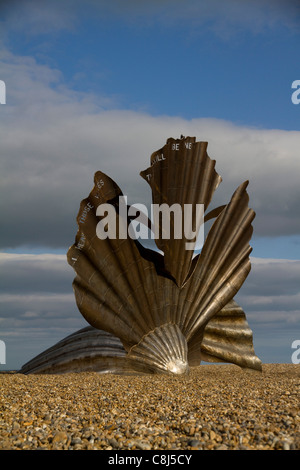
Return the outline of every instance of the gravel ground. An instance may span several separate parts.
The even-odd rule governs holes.
[[[109,374],[86,373],[58,375],[23,375],[15,373],[0,373],[0,449],[75,449],[107,449],[176,450],[211,449],[300,450],[300,408],[299,403],[300,365],[286,364],[265,364],[262,373],[244,371],[233,365],[203,365],[192,370],[188,376],[181,377],[155,376],[117,376]]]

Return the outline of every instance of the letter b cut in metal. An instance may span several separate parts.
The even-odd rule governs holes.
[[[207,142],[198,142],[195,137],[182,137],[178,139],[169,138],[164,146],[151,155],[149,168],[139,173],[152,190],[152,203],[160,206],[165,203],[170,207],[176,204],[183,208],[187,205],[192,208],[190,219],[195,221],[197,205],[204,205],[204,224],[211,220],[212,224],[199,254],[185,247],[191,240],[184,229],[180,238],[172,236],[175,230],[170,230],[170,237],[163,237],[163,227],[159,226],[158,235],[155,239],[157,250],[146,249],[139,241],[130,237],[101,239],[95,234],[99,219],[96,208],[101,204],[114,205],[118,224],[128,227],[132,220],[128,214],[124,219],[118,206],[122,191],[110,177],[99,171],[95,175],[93,188],[88,197],[82,201],[77,218],[78,230],[74,243],[70,248],[67,255],[68,263],[74,268],[76,275],[73,286],[78,309],[90,325],[69,336],[23,366],[21,373],[54,373],[87,370],[132,374],[166,373],[171,374],[186,374],[191,367],[199,366],[201,362],[229,362],[244,368],[261,370],[261,362],[254,352],[252,332],[248,325],[244,311],[233,299],[246,279],[251,267],[249,256],[252,250],[249,244],[252,234],[252,222],[256,214],[248,205],[247,180],[238,187],[227,204],[208,210],[215,191],[222,180],[215,168],[216,162],[207,155]],[[193,233],[199,232],[199,225]]]

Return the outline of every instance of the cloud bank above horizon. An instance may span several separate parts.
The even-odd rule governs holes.
[[[65,255],[43,254],[12,254],[0,253],[0,277],[2,288],[0,299],[2,307],[0,322],[2,332],[1,339],[5,341],[9,353],[7,367],[11,369],[17,369],[30,359],[66,336],[88,325],[78,310],[72,288],[74,273],[72,269],[67,263]],[[289,362],[292,353],[291,345],[297,331],[299,315],[300,288],[296,280],[300,275],[300,261],[251,258],[252,269],[245,283],[235,298],[245,311],[249,325],[253,332],[255,352],[263,362]],[[21,345],[23,350],[22,356],[17,352]]]
[[[151,153],[164,145],[168,137],[179,138],[181,134],[195,136],[199,140],[208,141],[208,154],[217,161],[216,168],[224,180],[212,200],[212,206],[227,202],[238,185],[249,178],[250,205],[257,213],[254,225],[256,235],[269,237],[300,235],[300,188],[299,184],[300,164],[299,154],[300,142],[300,131],[288,131],[277,129],[261,129],[237,125],[227,121],[212,118],[184,119],[180,117],[163,115],[153,116],[144,112],[110,108],[105,98],[102,107],[101,97],[96,100],[92,94],[73,91],[65,87],[59,71],[37,64],[32,58],[18,57],[6,51],[1,58],[6,82],[10,84],[8,103],[1,111],[0,120],[1,158],[1,187],[5,197],[1,199],[0,208],[5,223],[1,238],[1,249],[33,244],[52,248],[65,247],[72,243],[75,232],[75,218],[81,201],[92,190],[94,173],[99,169],[114,179],[128,197],[130,203],[150,203],[151,193],[138,173],[148,166]]]

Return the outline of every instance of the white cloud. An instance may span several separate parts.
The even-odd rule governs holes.
[[[26,294],[0,294],[0,300],[2,304],[9,303],[13,301],[15,303],[23,306],[22,309],[24,309],[25,304],[34,301],[36,305],[40,308],[47,309],[47,315],[50,308],[51,303],[58,304],[62,305],[62,304],[71,302],[73,303],[73,293],[67,294],[59,294],[55,293],[55,295],[51,294],[42,294],[44,293],[39,294],[33,291]],[[54,286],[55,284],[55,278],[53,278]],[[24,316],[23,312],[21,316]]]
[[[22,313],[22,317],[27,318],[34,318],[38,317],[38,313],[36,312],[30,311],[26,311],[23,315]]]
[[[26,361],[60,339],[88,325],[77,309],[72,288],[72,282],[75,274],[68,264],[64,255],[52,255],[48,254],[30,255],[0,253],[0,274],[2,272],[0,300],[2,311],[0,322],[0,339],[12,342],[13,356],[19,367],[24,363],[23,351],[26,350]],[[291,340],[299,337],[300,313],[300,261],[266,259],[252,258],[252,271],[236,297],[237,301],[245,311],[250,327],[253,331],[254,343],[259,345],[257,353],[261,350],[263,355],[265,343],[273,331],[273,347],[270,342],[270,357],[279,357],[278,361],[282,360],[277,349],[280,342],[285,344],[285,356],[290,353]],[[45,265],[49,266],[49,275],[45,276]],[[277,279],[274,283],[274,270],[277,274]]]
[[[65,256],[60,254],[53,254],[45,253],[37,254],[15,253],[0,253],[1,264],[8,263],[11,265],[15,262],[19,263],[25,261],[28,265],[28,262],[46,263],[49,267],[49,263],[62,262],[65,258]]]
[[[150,154],[165,144],[167,137],[178,137],[182,134],[196,136],[198,140],[208,141],[208,154],[217,161],[216,168],[224,179],[215,196],[212,206],[227,202],[236,188],[242,181],[249,179],[250,204],[258,214],[254,222],[255,235],[269,235],[300,234],[300,209],[298,203],[300,196],[298,177],[300,173],[300,131],[269,130],[241,127],[222,120],[201,118],[189,120],[177,117],[161,116],[154,117],[145,113],[107,108],[109,100],[103,99],[105,106],[101,106],[101,96],[95,104],[94,96],[87,93],[76,93],[66,87],[59,72],[38,64],[31,58],[17,57],[7,52],[2,54],[2,61],[7,87],[7,105],[1,109],[1,191],[4,196],[0,203],[1,216],[4,221],[2,247],[13,247],[26,244],[54,247],[67,247],[72,244],[76,231],[75,219],[81,199],[87,196],[93,185],[94,171],[101,170],[114,179],[128,197],[128,202],[151,203],[151,195],[148,186],[138,174],[148,166]]]
[[[289,325],[294,326],[299,332],[300,310],[296,310],[288,311],[284,310],[276,311],[271,311],[266,314],[266,311],[256,311],[251,313],[251,322],[254,324],[263,324],[268,326],[272,326],[274,328],[280,328],[285,327]]]
[[[299,308],[300,302],[300,260],[269,259],[251,258],[252,269],[245,283],[239,292],[236,298],[245,311],[252,326],[258,328],[265,326],[283,330],[293,326],[295,329],[295,334],[300,331],[300,312]]]
[[[295,264],[295,262],[294,260],[275,258],[263,258],[251,257],[251,262],[257,266],[260,265],[267,265],[274,264],[278,265],[279,264],[283,264],[287,266],[289,268]]]

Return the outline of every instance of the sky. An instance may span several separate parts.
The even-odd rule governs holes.
[[[27,361],[62,338],[87,325],[77,308],[72,288],[74,273],[66,260],[66,252],[74,241],[77,229],[76,218],[80,202],[92,190],[94,173],[100,169],[114,179],[127,197],[129,203],[151,203],[150,189],[138,173],[149,166],[151,153],[163,146],[169,137],[195,136],[198,141],[208,141],[208,155],[216,161],[216,169],[223,180],[215,194],[210,208],[227,203],[235,190],[243,181],[249,180],[250,205],[256,212],[252,241],[251,272],[235,298],[244,310],[253,333],[254,348],[263,363],[291,363],[292,343],[300,338],[300,83],[299,55],[300,33],[300,5],[298,1],[257,0],[185,0],[109,0],[50,0],[0,1],[0,78],[5,84],[5,102],[0,95],[0,340],[6,344],[6,364],[0,364],[0,369],[18,369]]]

